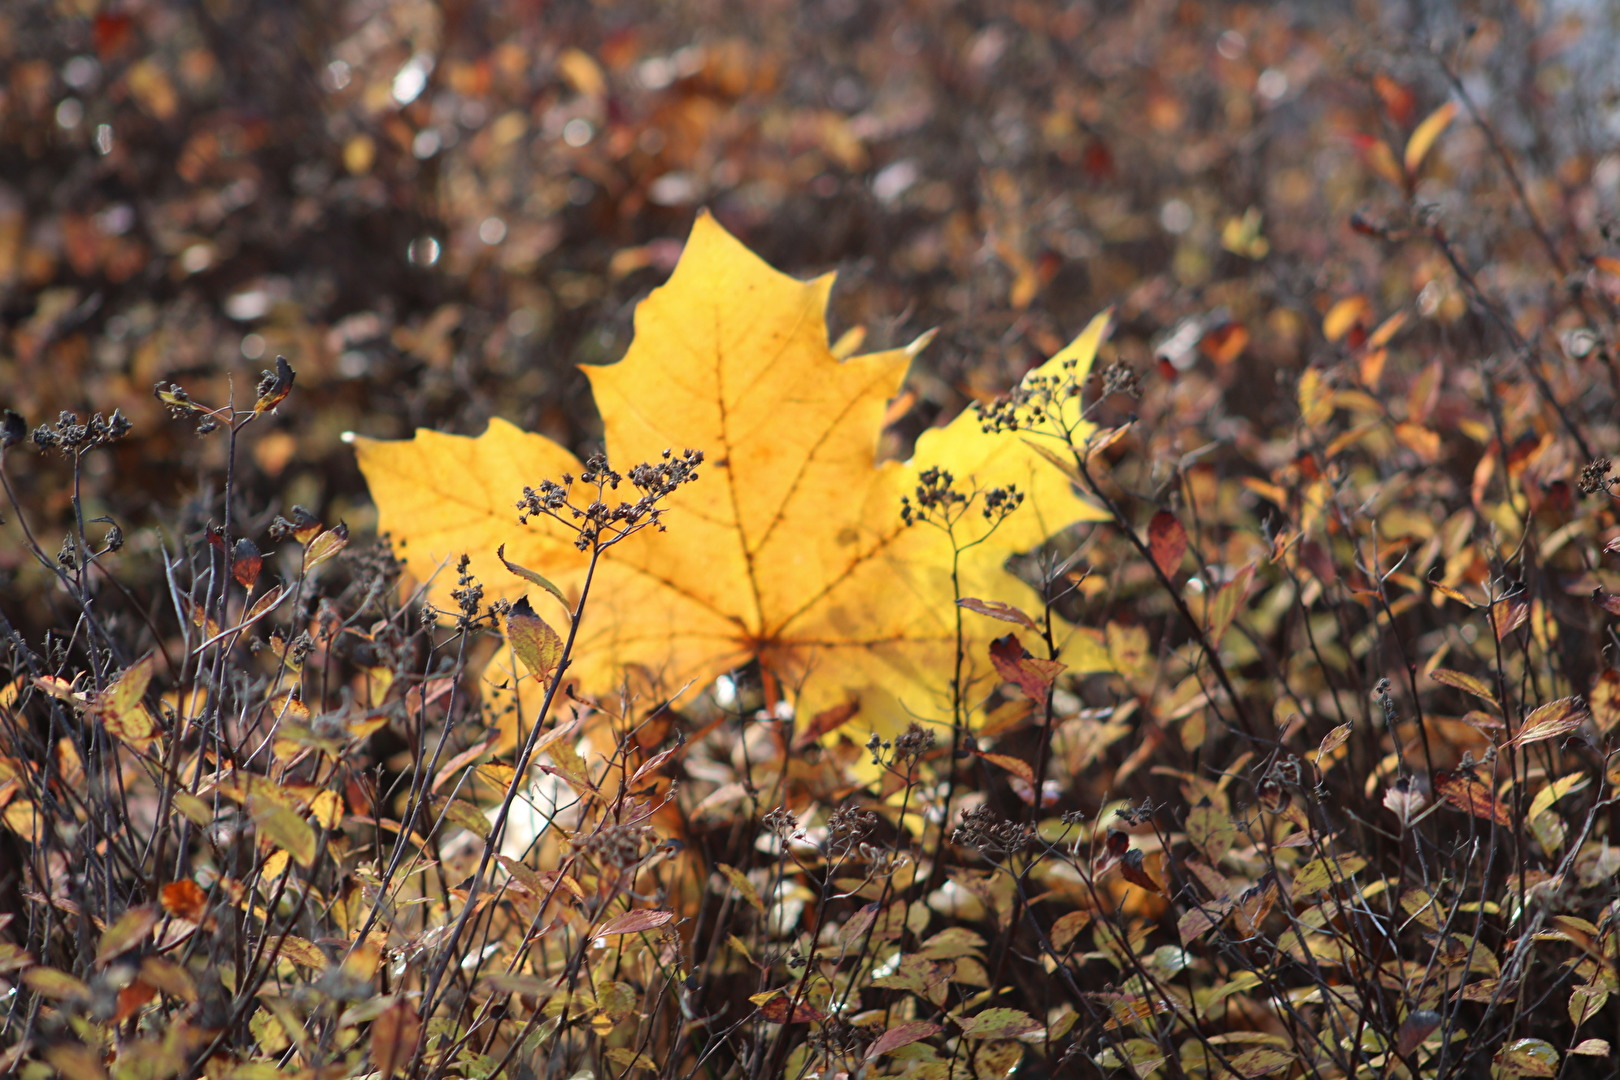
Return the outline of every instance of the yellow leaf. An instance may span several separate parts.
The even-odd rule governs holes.
[[[1225,250],[1250,259],[1263,259],[1269,252],[1269,243],[1262,234],[1262,214],[1258,208],[1249,207],[1242,216],[1229,218],[1222,227],[1222,245]]]
[[[1453,120],[1458,110],[1456,102],[1447,102],[1427,116],[1416,128],[1407,143],[1404,153],[1404,166],[1409,175],[1416,172],[1438,138]]]
[[[673,277],[637,308],[635,341],[621,363],[585,369],[602,415],[610,460],[621,473],[670,449],[704,451],[699,480],[667,498],[666,532],[638,536],[609,550],[598,569],[570,673],[587,691],[610,692],[628,667],[654,672],[669,689],[700,685],[757,659],[804,716],[814,716],[853,697],[861,704],[856,724],[885,732],[946,705],[956,639],[950,539],[938,528],[904,525],[898,511],[930,466],[951,471],[961,491],[1016,485],[1025,503],[998,527],[994,540],[964,552],[960,570],[961,594],[1039,606],[1034,592],[1002,568],[1008,554],[1031,549],[1072,522],[1100,518],[1022,436],[985,433],[972,412],[919,437],[911,462],[874,462],[886,403],[898,391],[914,350],[902,349],[837,359],[828,346],[825,315],[832,278],[803,282],[780,275],[705,215],[699,219]],[[488,597],[520,594],[495,549],[577,595],[583,563],[570,531],[543,517],[519,526],[515,507],[524,486],[582,471],[578,460],[552,442],[495,420],[477,440],[422,432],[406,443],[353,439],[379,511],[380,528],[394,535],[413,574],[437,580],[432,594],[441,607],[455,576],[438,573],[465,552]],[[1031,377],[1085,380],[1108,322],[1104,315]],[[967,656],[982,668],[995,623],[970,619]],[[1092,431],[1077,396],[1065,402],[1063,419],[1079,443]]]
[[[128,909],[104,933],[98,945],[96,960],[97,966],[105,965],[108,961],[132,948],[148,935],[157,923],[161,913],[155,905],[142,905]]]
[[[95,710],[110,734],[133,749],[144,750],[157,740],[159,731],[151,715],[142,702],[155,666],[155,654],[149,654],[126,669],[95,699]]]
[[[258,829],[307,869],[313,865],[317,850],[317,840],[314,830],[297,812],[263,794],[256,792],[247,797],[247,809]]]
[[[1329,310],[1323,318],[1323,335],[1329,342],[1336,342],[1341,338],[1358,322],[1362,321],[1369,316],[1372,307],[1366,297],[1359,295],[1338,300]]]
[[[434,581],[433,598],[440,607],[455,610],[448,593],[455,585],[455,563],[463,553],[469,557],[468,572],[485,586],[487,598],[518,596],[523,587],[514,582],[505,560],[528,567],[545,567],[549,580],[570,579],[584,566],[584,556],[572,545],[572,535],[546,519],[533,519],[527,526],[519,525],[516,506],[524,486],[578,472],[582,466],[573,454],[542,436],[530,434],[499,418],[491,420],[483,435],[473,438],[419,429],[411,441],[383,442],[349,435],[379,513],[378,530],[394,536],[399,553],[416,578]],[[496,553],[504,545],[505,558]]]
[[[1318,369],[1309,368],[1301,375],[1298,387],[1298,399],[1302,418],[1307,427],[1315,428],[1320,426],[1332,417],[1333,405]]]

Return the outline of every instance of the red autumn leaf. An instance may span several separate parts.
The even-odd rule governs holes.
[[[797,1005],[793,1005],[789,997],[783,994],[778,994],[758,1007],[761,1015],[768,1022],[781,1024],[790,1023],[803,1023],[824,1020],[827,1015],[808,1002],[800,1001]]]
[[[1149,549],[1155,565],[1166,578],[1173,578],[1188,547],[1188,539],[1184,528],[1174,514],[1161,510],[1154,514],[1150,522],[1148,532]]]
[[[996,670],[1006,681],[1016,683],[1032,699],[1044,703],[1048,698],[1053,682],[1066,665],[1058,661],[1038,659],[1025,650],[1015,635],[1008,634],[992,642],[990,649],[991,660]]]
[[[1455,807],[1477,817],[1505,826],[1512,824],[1508,807],[1495,797],[1494,791],[1471,773],[1461,773],[1448,770],[1437,770],[1433,778],[1433,787],[1436,793]]]
[[[1144,853],[1139,849],[1131,849],[1125,852],[1121,862],[1121,874],[1129,882],[1154,893],[1162,893],[1162,888],[1146,870]]]
[[[1130,838],[1123,830],[1109,829],[1106,835],[1104,850],[1094,861],[1094,872],[1100,874],[1118,864],[1129,850]]]
[[[263,558],[257,546],[250,540],[243,538],[238,540],[234,548],[231,565],[231,573],[234,580],[245,588],[252,589],[262,568]]]

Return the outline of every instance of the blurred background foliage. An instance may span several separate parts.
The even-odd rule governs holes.
[[[402,437],[417,425],[473,433],[493,414],[585,447],[598,425],[575,364],[615,361],[629,340],[632,307],[672,266],[695,211],[704,206],[772,264],[799,274],[839,271],[834,328],[864,327],[869,348],[940,328],[899,408],[893,450],[922,425],[1006,386],[1108,304],[1119,306],[1118,353],[1145,370],[1158,363],[1154,409],[1202,421],[1191,446],[1161,424],[1155,451],[1177,455],[1212,436],[1246,451],[1297,419],[1295,379],[1346,347],[1323,332],[1322,315],[1348,297],[1354,328],[1407,308],[1419,319],[1389,371],[1421,372],[1435,353],[1498,348],[1434,246],[1372,237],[1352,224],[1446,214],[1474,271],[1535,334],[1564,335],[1589,321],[1561,281],[1590,271],[1620,193],[1613,72],[1602,4],[1007,3],[647,0],[611,3],[223,0],[59,0],[0,11],[0,389],[32,426],[64,409],[127,413],[136,433],[96,467],[117,475],[93,509],[122,519],[185,495],[218,465],[222,449],[163,422],[152,384],[178,378],[201,400],[248,399],[258,370],[285,353],[298,371],[299,396],[274,428],[255,437],[244,503],[265,518],[295,502],[364,526],[369,510],[342,431]],[[1459,122],[1415,172],[1396,162],[1413,129],[1443,101],[1464,98],[1491,127]],[[22,498],[66,519],[70,493],[45,458]],[[0,578],[37,573],[10,544],[0,547]]]

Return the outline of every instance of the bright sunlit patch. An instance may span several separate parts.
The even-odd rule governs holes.
[[[423,53],[418,53],[405,63],[395,75],[391,87],[391,92],[394,99],[400,106],[408,105],[418,97],[426,87],[427,80],[434,66],[433,57]]]

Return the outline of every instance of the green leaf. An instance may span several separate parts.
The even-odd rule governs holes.
[[[562,658],[563,642],[559,636],[534,610],[525,596],[512,604],[507,620],[507,635],[513,650],[533,676],[543,680],[555,671]]]
[[[560,588],[550,580],[537,572],[507,560],[504,554],[505,543],[497,547],[497,556],[505,567],[513,574],[543,589],[552,595],[566,611],[570,609],[570,605]]]
[[[1342,882],[1367,865],[1367,859],[1354,855],[1341,855],[1335,857],[1314,859],[1304,865],[1294,878],[1294,890],[1296,897],[1304,897],[1328,887],[1333,884]]]
[[[972,1039],[995,1040],[1015,1039],[1043,1032],[1043,1026],[1023,1011],[1009,1008],[993,1008],[959,1021],[964,1036]]]

